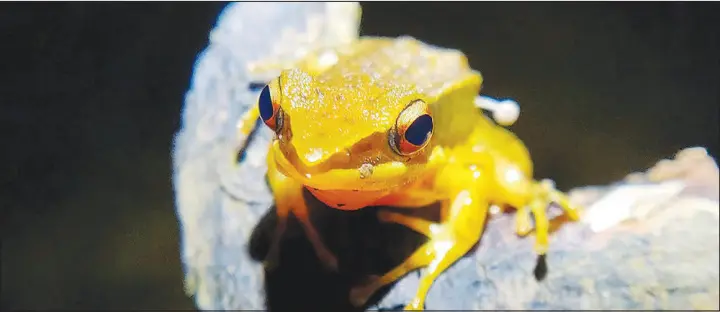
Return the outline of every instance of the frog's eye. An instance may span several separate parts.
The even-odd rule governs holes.
[[[281,119],[279,110],[280,108],[272,98],[270,86],[266,85],[261,91],[259,96],[258,103],[258,107],[260,116],[265,124],[272,129],[276,130],[281,123]]]
[[[391,147],[400,155],[408,156],[418,151],[427,145],[430,140],[433,130],[433,119],[430,114],[428,105],[423,100],[416,100],[406,107],[400,114],[396,122],[394,131],[391,131],[390,142]]]

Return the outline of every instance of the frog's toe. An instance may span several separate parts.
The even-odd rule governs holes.
[[[278,248],[280,248],[276,245],[271,245],[271,246],[268,252],[263,260],[263,266],[267,271],[271,271],[277,268],[279,264],[279,252]]]
[[[412,311],[414,310],[419,311],[424,310],[424,304],[423,304],[417,300],[413,300],[412,302],[405,306],[403,310],[406,311]]]
[[[322,264],[327,270],[335,272],[338,271],[339,265],[338,266],[338,261],[335,255],[331,253],[327,252],[328,253],[323,253],[319,255],[318,255]]]
[[[531,225],[532,221],[531,221],[529,209],[526,206],[521,208],[517,209],[515,217],[515,228],[516,234],[522,237],[527,235],[533,230],[533,226]]]
[[[265,259],[263,262],[263,267],[264,267],[266,271],[274,271],[279,266],[279,262],[278,259]]]
[[[368,300],[372,293],[366,286],[358,286],[351,289],[349,299],[350,303],[354,306],[357,307],[363,306]]]
[[[556,189],[553,180],[545,179],[540,182],[540,187],[544,192],[545,197],[549,200],[548,205],[554,203],[558,205],[565,213],[570,220],[575,221],[579,220],[581,212],[581,207],[574,204],[569,200],[568,195]]]
[[[364,282],[357,286],[353,287],[350,291],[349,300],[354,306],[359,307],[366,304],[377,288],[376,282],[381,278],[377,275],[370,275]]]
[[[574,204],[568,199],[567,195],[558,191],[555,191],[555,194],[551,194],[552,202],[556,204],[564,211],[570,221],[579,221],[582,209],[580,206]]]
[[[531,202],[529,206],[531,211],[534,215],[535,227],[535,244],[534,248],[536,253],[539,255],[543,255],[547,252],[549,243],[548,241],[549,231],[549,221],[547,217],[546,211],[549,206],[549,202],[541,198],[538,198]]]

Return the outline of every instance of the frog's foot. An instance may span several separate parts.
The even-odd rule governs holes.
[[[299,213],[295,213],[303,228],[308,239],[313,247],[318,258],[323,266],[329,270],[337,271],[338,267],[338,262],[336,256],[326,247],[317,231],[312,224],[307,214]],[[271,241],[269,250],[263,262],[265,268],[270,271],[276,268],[279,262],[281,240],[286,228],[288,214],[278,209],[278,221]]]
[[[273,271],[278,267],[279,261],[279,243],[271,242],[270,248],[264,260],[263,261],[263,267],[268,271]]]
[[[288,205],[292,205],[291,212],[296,216],[302,227],[318,258],[323,266],[327,269],[333,271],[337,271],[338,267],[338,262],[336,257],[333,252],[328,249],[320,235],[311,221],[308,209],[303,198],[301,197],[294,197],[298,199],[292,202],[287,202]]]
[[[358,289],[351,291],[351,301],[357,306],[362,305],[378,289],[388,284],[395,282],[411,271],[425,267],[416,295],[408,307],[419,310],[423,309],[425,298],[436,278],[450,266],[462,257],[477,243],[484,228],[484,223],[487,212],[477,208],[483,205],[472,198],[469,192],[462,191],[458,195],[449,209],[455,213],[450,219],[440,224],[431,222],[423,219],[393,212],[381,211],[378,216],[380,220],[404,225],[428,237],[429,241],[416,250],[410,257],[387,273]]]
[[[363,283],[358,286],[354,287],[350,290],[350,296],[349,301],[355,306],[359,307],[365,304],[370,298],[381,286],[376,286],[380,277],[379,275],[370,275]]]
[[[412,271],[422,267],[427,266],[431,263],[436,252],[432,243],[426,243],[417,250],[406,260],[401,264],[397,266],[387,273],[377,278],[372,279],[369,283],[353,288],[350,292],[350,302],[357,307],[364,305],[371,296],[379,289],[398,280]]]
[[[572,204],[565,194],[555,189],[551,180],[543,180],[532,184],[531,196],[528,205],[518,208],[516,215],[516,231],[518,235],[524,236],[530,233],[533,229],[531,224],[530,213],[534,216],[535,225],[534,229],[536,235],[535,250],[538,255],[544,255],[548,250],[549,222],[546,211],[550,204],[555,203],[561,207],[571,221],[575,221],[579,220],[580,208]]]
[[[419,311],[424,310],[424,306],[420,303],[413,301],[404,307],[403,310],[406,311],[418,310]]]
[[[263,261],[263,265],[267,271],[272,271],[278,266],[280,258],[280,247],[283,235],[286,229],[288,214],[288,212],[283,210],[278,209],[277,214],[277,222],[270,244],[269,249]]]
[[[382,287],[398,280],[413,270],[429,265],[432,261],[436,252],[437,244],[429,242],[423,245],[414,252],[408,259],[385,274],[379,277],[370,278],[369,282],[357,287],[353,288],[350,293],[350,300],[352,304],[358,307],[362,306],[376,291]],[[381,221],[398,223],[406,226],[428,237],[432,234],[432,229],[441,225],[426,220],[408,216],[398,213],[386,211],[380,211],[377,216]]]
[[[306,214],[297,216],[299,220],[305,231],[307,237],[313,247],[316,254],[322,265],[327,269],[333,271],[338,271],[338,261],[334,253],[327,248],[322,239]]]

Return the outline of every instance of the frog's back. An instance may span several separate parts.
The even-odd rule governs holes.
[[[466,56],[458,50],[443,48],[427,44],[408,36],[398,38],[376,37],[363,37],[352,44],[337,48],[339,62],[325,71],[319,76],[329,78],[357,74],[365,74],[373,78],[373,83],[381,86],[385,84],[400,84],[414,86],[419,92],[432,96],[439,95],[454,84],[461,82],[472,84],[479,91],[481,81],[480,74],[470,68]]]
[[[332,82],[334,78],[358,75],[369,77],[372,84],[376,87],[385,88],[389,90],[398,85],[414,88],[417,92],[430,99],[436,129],[443,129],[433,134],[433,141],[439,144],[448,145],[462,144],[464,140],[481,121],[481,113],[474,105],[473,100],[479,93],[482,81],[480,73],[470,68],[467,57],[460,51],[427,44],[408,36],[395,38],[379,37],[364,37],[354,43],[335,49],[339,60],[334,65],[319,73],[318,79]]]

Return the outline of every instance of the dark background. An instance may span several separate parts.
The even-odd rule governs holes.
[[[2,308],[94,308],[101,309],[146,308],[193,308],[192,301],[184,296],[171,182],[170,141],[179,124],[180,112],[196,55],[206,46],[208,34],[225,3],[4,3],[0,5],[0,51],[3,61],[0,89],[2,140],[0,203],[2,207]],[[633,170],[643,169],[687,146],[706,145],[715,157],[718,152],[718,92],[719,80],[717,4],[713,3],[412,3],[375,3],[364,4],[363,34],[390,36],[408,34],[438,45],[462,49],[485,77],[485,94],[517,98],[524,110],[513,130],[527,143],[535,159],[538,177],[552,176],[562,188],[610,182]]]

